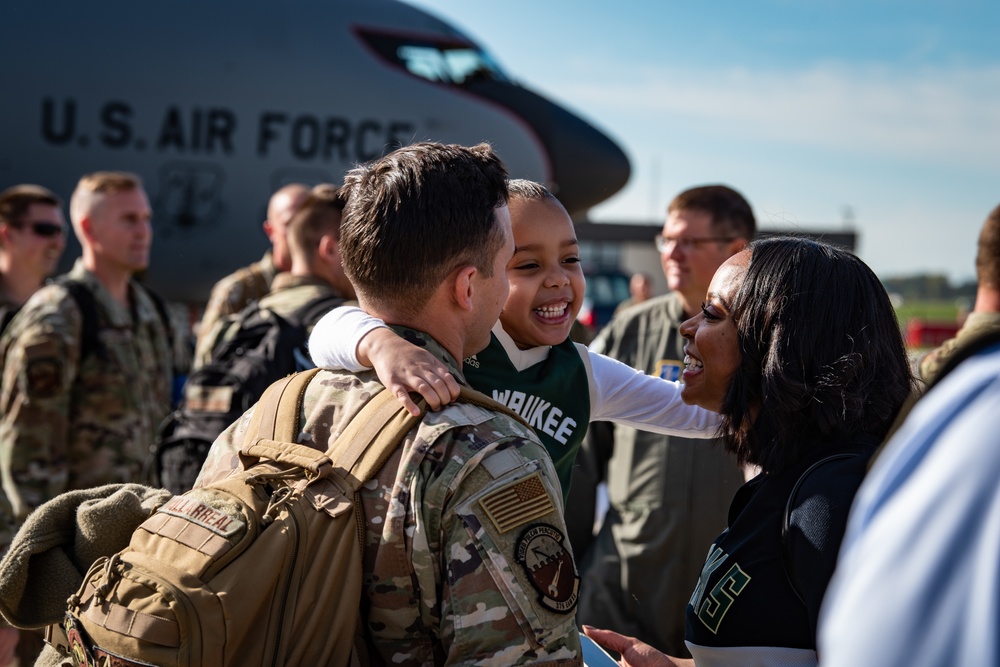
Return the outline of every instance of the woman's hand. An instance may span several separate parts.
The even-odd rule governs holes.
[[[613,631],[599,629],[584,625],[583,630],[585,634],[603,647],[621,654],[622,658],[619,663],[623,667],[696,667],[692,659],[673,658],[634,638],[625,636]]]
[[[394,394],[409,412],[416,417],[420,411],[408,392],[416,392],[426,400],[430,409],[436,410],[456,399],[460,392],[459,384],[441,361],[425,350],[410,343],[387,328],[379,328],[371,331],[362,338],[357,347],[358,360],[363,364],[372,366],[387,389]]]

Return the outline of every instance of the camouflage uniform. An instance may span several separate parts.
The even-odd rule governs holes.
[[[272,285],[277,273],[270,250],[259,261],[239,269],[218,281],[213,287],[200,324],[196,346],[193,368],[197,368],[207,362],[211,352],[211,334],[219,320],[243,310],[250,302],[261,299],[272,290]]]
[[[31,297],[0,339],[0,358],[4,359],[0,396],[0,468],[3,490],[0,514],[8,527],[19,525],[31,510],[64,491],[92,487],[113,482],[138,481],[158,424],[169,410],[172,360],[164,325],[150,297],[134,285],[130,287],[131,310],[122,307],[78,260],[69,276],[85,284],[95,295],[98,328],[96,349],[81,359],[82,315],[66,288],[53,284],[42,288]],[[0,535],[0,549],[6,549],[13,534]]]
[[[366,518],[362,619],[372,663],[405,666],[449,664],[518,665],[526,664],[582,665],[574,615],[579,581],[562,518],[561,494],[551,461],[532,432],[508,417],[462,402],[428,414],[360,494]],[[375,392],[383,390],[373,372],[355,374],[321,371],[308,387],[303,402],[304,427],[298,441],[324,451]],[[229,474],[240,465],[238,454],[252,409],[217,439],[199,478],[199,485]],[[438,356],[462,383],[461,366],[426,334],[404,328],[396,332]]]
[[[309,303],[325,296],[338,294],[331,284],[320,278],[312,276],[299,276],[288,273],[280,273],[275,278],[272,284],[271,292],[261,298],[258,303],[259,308],[269,310],[282,317],[287,318]],[[230,315],[223,315],[213,326],[213,331],[206,332],[199,342],[205,348],[201,351],[207,356],[198,365],[199,367],[211,359],[212,353],[225,338],[235,334],[238,327],[233,326],[235,322]]]
[[[969,314],[965,322],[955,337],[946,341],[938,347],[932,350],[919,362],[919,375],[926,383],[930,383],[944,365],[959,348],[965,343],[984,334],[1000,330],[1000,313],[980,312],[974,312]]]

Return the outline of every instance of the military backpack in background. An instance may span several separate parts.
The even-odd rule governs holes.
[[[127,549],[95,561],[77,593],[71,597],[64,627],[69,651],[77,665],[164,666],[322,665],[345,666],[359,658],[352,650],[359,627],[362,574],[360,532],[362,517],[355,496],[361,485],[375,475],[420,417],[411,416],[387,390],[379,393],[360,412],[326,453],[295,443],[304,389],[317,371],[313,370],[283,379],[269,388],[256,408],[240,456],[256,464],[228,478],[170,499],[136,530]]]
[[[344,301],[333,294],[311,301],[288,317],[283,317],[254,302],[238,314],[220,324],[210,361],[191,373],[186,381],[182,403],[161,424],[156,442],[147,461],[144,481],[179,494],[191,489],[215,439],[257,401],[270,384],[289,374],[314,367],[306,348],[310,328],[327,312]]]

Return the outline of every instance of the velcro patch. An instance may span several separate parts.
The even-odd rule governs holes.
[[[42,358],[29,360],[25,370],[26,382],[26,393],[33,398],[51,398],[57,395],[62,385],[63,368],[62,361],[57,358]]]
[[[214,533],[223,537],[228,537],[243,529],[245,524],[242,520],[227,513],[221,511],[197,499],[187,496],[175,496],[156,511],[182,518],[201,526]]]
[[[226,413],[230,410],[234,392],[234,386],[199,386],[189,385],[186,389],[184,398],[186,409],[198,412]]]
[[[523,567],[528,579],[539,594],[538,600],[546,608],[557,613],[566,614],[571,612],[577,604],[580,579],[572,555],[563,545],[565,538],[560,530],[548,524],[536,524],[526,529],[519,538],[515,552],[516,561]]]
[[[505,533],[556,510],[538,471],[531,475],[506,485],[485,496],[479,501],[482,508],[500,533]]]
[[[86,633],[80,626],[73,614],[67,613],[64,619],[63,627],[66,633],[69,646],[70,655],[73,661],[74,667],[97,667],[96,662],[90,652],[89,647],[91,643]]]

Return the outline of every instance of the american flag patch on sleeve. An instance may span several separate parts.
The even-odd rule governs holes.
[[[501,534],[546,515],[555,510],[552,500],[544,485],[539,472],[536,472],[529,476],[511,483],[487,495],[480,500],[480,505]]]

